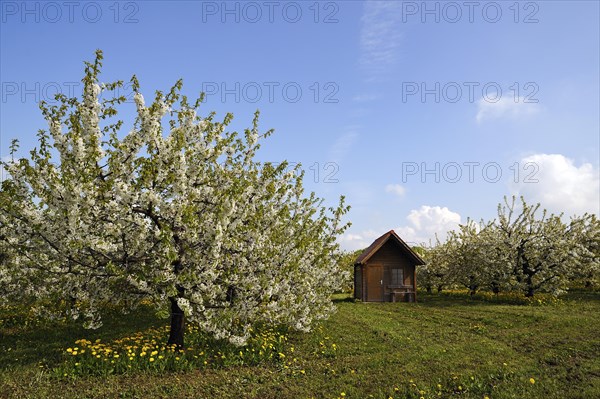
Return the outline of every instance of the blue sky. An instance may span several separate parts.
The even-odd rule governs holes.
[[[192,97],[201,91],[208,92],[202,111],[233,112],[235,130],[250,126],[254,110],[261,110],[261,127],[277,131],[263,146],[262,160],[301,162],[306,170],[306,186],[333,204],[344,194],[352,208],[347,218],[354,225],[341,240],[343,248],[359,249],[387,230],[394,229],[408,242],[419,243],[440,235],[468,218],[493,218],[503,195],[521,194],[551,210],[568,214],[599,213],[600,99],[600,13],[598,1],[479,2],[345,1],[204,1],[40,2],[2,1],[0,25],[0,80],[2,85],[0,119],[0,156],[6,159],[11,138],[20,138],[23,156],[35,145],[35,132],[45,126],[36,101],[50,99],[55,91],[80,93],[84,60],[92,60],[95,49],[104,50],[103,81],[126,80],[136,73],[147,97],[157,89],[166,90],[179,78],[184,79],[184,91]]]

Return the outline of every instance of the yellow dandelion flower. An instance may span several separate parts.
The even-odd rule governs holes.
[[[153,362],[155,359],[152,357],[150,357],[149,360],[149,362]]]
[[[72,348],[68,348],[66,351],[70,353],[74,350]]]
[[[529,381],[531,384],[535,384],[535,379],[534,378],[530,378]]]

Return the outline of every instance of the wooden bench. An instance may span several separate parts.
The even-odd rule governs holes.
[[[415,302],[415,294],[412,286],[399,286],[397,287],[390,287],[391,291],[390,296],[391,294],[391,302]]]

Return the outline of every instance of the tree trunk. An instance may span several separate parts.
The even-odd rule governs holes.
[[[520,257],[522,271],[525,276],[525,297],[533,297],[535,290],[533,286],[533,277],[536,273],[530,266],[529,261],[525,255],[523,248],[519,248],[519,259]]]
[[[478,284],[474,283],[475,279],[475,277],[474,276],[470,276],[469,279],[469,284],[468,288],[470,292],[470,295],[471,297],[475,295],[478,288]]]
[[[468,288],[469,289],[469,293],[472,298],[476,293],[478,289],[478,285],[476,284],[471,283]]]
[[[494,281],[494,282],[491,283],[492,288],[492,292],[497,295],[500,291],[500,288],[498,283]]]
[[[184,349],[184,326],[185,318],[183,310],[178,306],[177,302],[177,298],[171,296],[170,300],[171,304],[171,319],[170,332],[168,341],[168,345],[176,345],[178,349]]]
[[[534,288],[532,286],[528,286],[527,290],[525,294],[525,297],[533,297],[535,292]]]
[[[178,306],[177,299],[184,296],[185,290],[181,285],[175,285],[179,295],[175,297],[169,297],[171,304],[171,321],[170,332],[168,341],[168,345],[176,345],[176,349],[184,349],[184,331],[185,315],[182,309]],[[178,259],[173,262],[173,270],[176,275],[182,270],[182,264],[180,259]],[[176,234],[174,238],[178,245],[180,241]]]
[[[533,297],[534,295],[535,290],[533,284],[533,278],[534,273],[527,266],[526,273],[527,273],[525,281],[526,283],[526,291],[525,296],[528,297]]]

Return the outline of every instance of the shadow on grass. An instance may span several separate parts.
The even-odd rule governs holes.
[[[440,294],[433,294],[419,293],[418,295],[417,304],[422,304],[426,306],[437,307],[466,306],[464,305],[492,305],[507,304],[509,303],[498,301],[488,301],[477,298],[471,298],[467,295],[463,296]],[[333,303],[352,303],[389,304],[393,302],[363,302],[359,300],[355,300],[351,294],[336,294],[331,297]],[[409,306],[414,305],[414,303],[406,302],[394,302],[397,304],[403,304]]]
[[[509,304],[508,302],[483,300],[478,298],[472,298],[466,295],[464,296],[457,296],[441,294],[421,294],[418,298],[418,303],[427,307],[441,307],[439,308],[458,306],[485,306],[504,305]],[[510,305],[520,306],[520,305],[512,303]]]
[[[600,301],[600,290],[596,289],[576,288],[578,289],[570,289],[564,299],[571,300],[597,301]]]
[[[355,302],[355,300],[352,294],[344,293],[342,294],[334,294],[331,299],[333,303],[337,303],[350,302],[350,303]]]
[[[16,326],[0,328],[0,370],[39,363],[49,365],[57,364],[66,348],[74,346],[76,340],[83,338],[90,340],[101,339],[103,342],[129,335],[133,332],[166,325],[169,321],[158,319],[151,309],[141,308],[127,315],[115,312],[110,312],[103,316],[103,326],[96,330],[85,330],[80,323],[73,322],[61,323],[50,323],[25,327]]]

